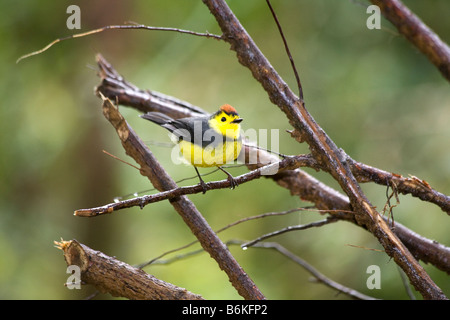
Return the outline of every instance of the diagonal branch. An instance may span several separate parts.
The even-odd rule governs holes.
[[[227,5],[224,0],[203,0],[218,23],[223,33],[224,39],[231,45],[231,49],[235,51],[239,62],[250,70],[254,78],[261,84],[268,94],[271,101],[285,113],[297,134],[297,141],[302,142],[307,142],[314,157],[339,184],[349,198],[352,209],[358,213],[355,217],[357,223],[367,228],[379,241],[386,251],[405,272],[413,285],[426,299],[446,299],[441,289],[435,284],[422,267],[390,229],[387,224],[371,204],[362,191],[351,170],[345,152],[337,147],[307,111],[304,104],[290,89],[267,60]]]
[[[236,261],[227,248],[216,235],[207,222],[191,201],[184,194],[170,200],[172,205],[197,238],[202,246],[219,265],[220,268],[227,274],[230,281],[240,295],[247,299],[257,300],[264,299],[264,297],[255,284]],[[129,126],[118,110],[111,102],[100,93],[103,100],[103,111],[104,115],[114,127],[118,135],[127,154],[133,158],[141,167],[140,173],[149,178],[155,188],[161,191],[165,191],[178,188],[176,184],[156,159],[148,148],[139,138]]]

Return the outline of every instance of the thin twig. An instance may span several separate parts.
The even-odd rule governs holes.
[[[330,213],[330,210],[319,210],[312,207],[300,207],[284,211],[278,212],[271,212],[265,213],[258,215],[243,218],[227,225],[215,231],[217,234],[242,223],[268,217],[278,216],[285,215],[300,211],[307,211],[323,213]],[[140,268],[142,268],[151,264],[163,257],[167,255],[187,248],[193,245],[199,241],[197,240],[189,243],[180,247],[167,251],[156,257],[137,266]]]
[[[143,29],[147,30],[168,31],[186,34],[203,37],[212,38],[218,40],[222,40],[221,36],[209,33],[210,32],[202,33],[177,28],[163,27],[156,27],[148,26],[140,24],[132,24],[130,25],[112,25],[106,26],[96,29],[81,33],[75,34],[65,37],[58,38],[51,42],[43,48],[39,50],[24,55],[17,59],[16,63],[18,63],[22,60],[30,57],[36,55],[43,53],[54,45],[60,42],[71,39],[83,37],[103,32],[107,30],[128,29]]]
[[[332,288],[353,298],[363,300],[374,300],[375,298],[365,295],[353,289],[344,286],[332,280],[325,276],[307,262],[291,252],[284,247],[278,243],[274,242],[261,242],[252,246],[252,248],[257,248],[274,249],[288,258],[301,266],[310,273],[320,282]],[[241,241],[236,240],[232,241],[227,241],[227,245],[234,244],[239,244],[242,248],[245,244]]]
[[[285,50],[287,54],[291,64],[296,80],[299,92],[299,100],[304,101],[303,91],[299,75],[293,59],[287,42],[285,37],[280,23],[274,10],[273,9],[271,4],[269,0],[266,0],[266,2],[276,23],[277,26],[284,44]]]
[[[363,246],[356,245],[350,244],[346,244],[346,246],[347,246],[355,248],[367,250],[381,253],[386,253],[385,250],[376,249]]]
[[[199,250],[190,251],[186,253],[177,255],[171,258],[170,258],[163,260],[162,261],[161,256],[151,260],[149,262],[139,265],[138,268],[143,268],[151,264],[156,265],[166,265],[178,261],[187,257],[189,257],[206,252],[202,249],[197,249]],[[197,241],[193,242],[197,244]],[[173,251],[169,252],[172,253]]]
[[[398,267],[397,268],[399,273],[404,287],[407,294],[411,300],[416,300],[416,298],[413,293],[408,282],[408,280],[403,271]]]
[[[242,244],[242,248],[245,249],[249,247],[253,246],[258,243],[269,238],[280,235],[287,232],[303,230],[315,227],[320,227],[327,224],[332,223],[340,221],[332,216],[331,216],[327,218],[319,221],[312,222],[307,224],[290,226],[284,228],[276,231],[265,234],[251,241]]]
[[[264,213],[259,215],[248,217],[243,218],[227,225],[215,231],[217,234],[237,225],[245,222],[254,220],[268,217],[284,215],[300,211],[318,211],[313,209],[313,207],[299,207],[301,208],[296,208],[284,211],[278,212],[272,212]],[[142,268],[151,264],[158,260],[167,255],[187,248],[193,245],[198,242],[198,239],[187,244],[177,248],[167,251],[156,257],[148,261],[138,265],[139,268]]]
[[[118,157],[104,150],[101,151],[114,159],[119,161],[134,168],[134,169],[141,170],[138,167],[122,159],[121,159]]]
[[[259,147],[261,146],[254,145],[247,143],[243,142],[243,146],[245,147],[257,149],[258,150],[262,150],[269,153],[277,155],[282,158],[284,159],[284,158],[288,157],[288,155],[282,154],[278,152],[273,151],[265,148]]]
[[[393,208],[397,206],[399,203],[398,193],[396,187],[395,182],[391,182],[387,179],[386,196],[386,202],[384,207],[383,208],[382,212],[383,216],[387,211],[388,213],[388,225],[389,223],[390,218],[392,218],[392,225],[391,223],[392,228],[395,228],[395,222],[393,212]],[[395,195],[396,200],[396,204],[391,205],[391,198],[394,197]],[[390,186],[392,183],[392,192],[390,195],[389,192]]]

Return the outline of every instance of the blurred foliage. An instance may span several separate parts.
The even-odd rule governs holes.
[[[73,217],[72,210],[110,203],[114,197],[148,189],[150,184],[134,169],[103,154],[103,149],[127,160],[114,131],[101,115],[100,102],[92,93],[98,81],[95,70],[95,53],[100,52],[132,83],[186,100],[211,112],[224,103],[233,104],[245,120],[245,128],[280,129],[280,153],[295,154],[307,152],[307,146],[296,143],[284,130],[291,129],[284,115],[271,104],[262,88],[238,62],[227,44],[214,40],[166,32],[118,30],[59,43],[43,54],[15,63],[21,55],[41,48],[52,40],[75,33],[66,27],[68,1],[3,0],[0,4],[0,67],[2,71],[0,121],[0,256],[0,299],[76,299],[88,296],[94,289],[69,290],[63,285],[68,276],[62,253],[53,247],[53,240],[74,238],[91,247],[131,264],[138,264],[193,240],[193,236],[168,203],[160,203],[107,216],[89,219]],[[383,18],[381,30],[367,30],[365,5],[363,1],[286,0],[273,2],[300,74],[308,110],[336,143],[355,159],[388,171],[420,177],[445,194],[450,194],[450,125],[450,86],[434,67]],[[336,223],[321,228],[285,234],[274,239],[336,281],[372,296],[389,299],[407,299],[396,265],[385,254],[353,247],[346,244],[381,249],[373,235],[347,223]],[[80,0],[82,31],[130,20],[153,26],[165,26],[221,33],[213,18],[201,1]],[[241,218],[308,205],[266,178],[240,186],[236,191],[220,190],[190,197],[215,230]],[[326,287],[309,281],[310,275],[277,252],[260,249],[241,250],[237,245],[229,249],[269,299],[347,299]],[[240,298],[213,260],[204,253],[169,264],[147,267],[146,271],[161,279],[212,299]],[[264,53],[289,85],[295,88],[295,80],[278,32],[264,0],[230,1],[229,5]],[[407,196],[401,196],[399,206],[394,209],[395,219],[424,236],[449,246],[448,216],[435,206]],[[287,226],[322,219],[316,212],[304,212],[248,222],[221,233],[220,238],[247,240]],[[447,0],[410,0],[405,3],[446,41],[450,41],[449,4]],[[166,132],[139,119],[136,111],[122,107],[121,111],[138,134],[146,141],[169,142]],[[176,181],[196,174],[191,167],[172,165],[169,148],[149,145]],[[382,273],[382,290],[368,290],[366,268],[373,264],[379,265]],[[384,187],[368,184],[362,186],[375,206],[382,208],[386,200]],[[425,266],[430,276],[450,296],[449,277],[432,266]],[[306,170],[331,186],[339,188],[326,174]],[[205,177],[209,180],[224,178],[221,172]],[[234,175],[246,171],[241,168],[230,170]],[[182,184],[198,183],[193,179]]]

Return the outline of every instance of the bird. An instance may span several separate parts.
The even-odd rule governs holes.
[[[232,175],[222,168],[222,165],[236,160],[242,148],[242,140],[240,123],[244,120],[239,115],[234,107],[228,104],[223,104],[219,110],[211,115],[189,117],[178,119],[174,119],[167,115],[159,112],[150,112],[140,115],[141,118],[148,120],[168,130],[171,134],[171,140],[179,146],[181,154],[186,162],[194,166],[201,185],[203,190],[203,194],[207,192],[208,187],[201,177],[197,167],[217,167],[225,173],[232,189],[239,185]]]

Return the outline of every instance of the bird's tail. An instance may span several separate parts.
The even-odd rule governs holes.
[[[146,119],[155,123],[159,125],[161,125],[165,124],[170,121],[173,120],[172,118],[162,113],[158,112],[149,112],[140,116],[141,118]]]

